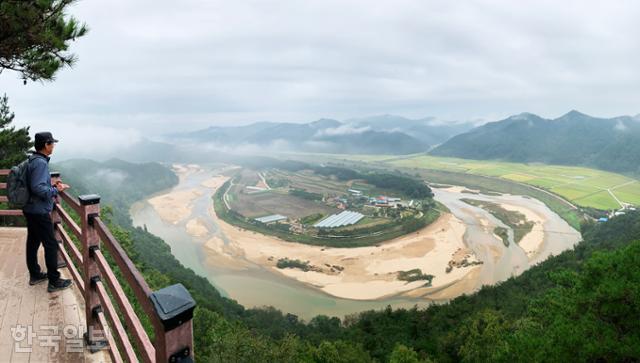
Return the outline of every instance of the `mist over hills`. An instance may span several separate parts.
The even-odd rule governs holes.
[[[384,115],[344,120],[322,119],[308,123],[259,122],[248,125],[227,127],[213,126],[201,130],[169,134],[157,140],[144,139],[108,155],[100,155],[99,159],[106,160],[112,156],[135,162],[161,161],[168,162],[198,162],[228,160],[237,155],[264,155],[291,152],[354,154],[390,154],[399,155],[428,152],[433,155],[483,160],[489,159],[519,162],[537,162],[553,164],[586,166],[618,172],[640,174],[640,115],[609,118],[596,118],[574,110],[556,119],[547,119],[531,113],[523,113],[476,127],[470,122],[452,123],[442,122],[434,118],[412,119],[390,115]]]
[[[213,126],[202,130],[168,135],[166,140],[174,143],[193,142],[240,150],[263,149],[277,151],[296,151],[330,153],[367,154],[407,154],[423,152],[459,133],[470,129],[472,125],[468,123],[456,123],[452,124],[442,123],[433,118],[427,118],[415,120],[397,116],[385,115],[348,120],[343,122],[331,119],[322,119],[309,123],[301,123],[259,122],[244,126],[228,127]]]
[[[552,164],[579,165],[595,167],[601,169],[620,172],[640,173],[640,117],[623,116],[611,118],[596,118],[574,110],[556,119],[546,119],[530,113],[524,113],[510,117],[504,120],[489,123],[454,137],[431,151],[431,155],[478,159],[494,159],[518,162],[540,162]]]
[[[411,119],[399,116],[389,115],[381,115],[369,117],[349,119],[344,123],[352,124],[356,127],[369,127],[376,130],[391,132],[396,131],[404,133],[419,140],[432,147],[442,143],[454,136],[470,130],[474,127],[474,124],[467,122],[444,122],[434,117],[430,117],[419,119]]]

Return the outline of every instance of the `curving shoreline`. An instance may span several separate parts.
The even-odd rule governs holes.
[[[252,263],[319,289],[335,297],[358,300],[371,300],[385,298],[423,287],[425,281],[406,282],[397,279],[397,272],[420,268],[423,273],[434,275],[432,287],[436,288],[462,278],[472,268],[459,268],[447,274],[445,270],[454,253],[460,248],[466,248],[463,241],[464,226],[448,213],[429,226],[417,232],[382,243],[378,246],[350,248],[327,248],[290,242],[240,229],[217,218],[217,223],[229,241],[230,251],[239,257]],[[280,269],[275,266],[280,258],[298,259],[307,262],[319,270],[305,271],[297,269]],[[338,272],[326,266],[338,266],[344,270]]]
[[[500,197],[479,195],[483,198],[492,198],[506,209],[519,211],[535,224],[533,230],[524,237],[520,246],[514,244],[507,248],[491,233],[497,222],[484,212],[467,205],[455,206],[456,198],[465,197],[459,192],[464,188],[454,187],[439,191],[436,195],[451,204],[453,213],[444,213],[438,220],[418,231],[370,247],[338,248],[314,246],[291,242],[241,229],[218,219],[210,202],[205,212],[194,213],[194,199],[211,195],[229,178],[222,176],[215,176],[197,184],[189,183],[189,176],[203,171],[197,166],[182,166],[175,169],[181,180],[181,187],[150,199],[149,203],[165,223],[183,228],[195,240],[201,241],[206,263],[231,272],[260,269],[295,281],[338,298],[356,300],[380,300],[395,296],[441,301],[476,291],[482,284],[492,284],[522,272],[534,262],[545,258],[552,252],[573,245],[573,239],[569,239],[556,246],[549,243],[545,228],[552,219],[561,219],[549,210],[539,207],[542,203],[516,196]],[[425,286],[425,280],[410,282],[398,280],[398,272],[417,268],[424,274],[434,275],[431,286]],[[276,268],[277,261],[284,258],[306,261],[311,268],[307,271],[289,268]],[[474,265],[479,260],[485,264]],[[454,266],[447,272],[448,265]]]

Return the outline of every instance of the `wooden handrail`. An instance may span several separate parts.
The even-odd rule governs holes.
[[[117,314],[117,312],[111,301],[107,292],[101,280],[94,280],[94,287],[99,297],[101,304],[106,312],[109,319],[116,331],[115,337],[123,348],[128,362],[138,362],[138,360],[133,347],[127,338],[127,334]]]
[[[73,263],[73,262],[64,248],[60,248],[60,253],[61,253],[66,264],[69,269],[72,278],[78,287],[81,293],[84,294],[85,288],[83,279],[79,272]]]
[[[54,207],[55,211],[58,212],[62,220],[77,238],[81,238],[82,234],[82,230],[80,226],[73,220],[66,210],[64,210],[60,204],[56,203]]]
[[[0,210],[0,216],[23,216],[23,212],[20,210]]]
[[[123,362],[122,349],[125,361],[138,362],[138,354],[144,363],[178,361],[193,361],[193,334],[192,319],[195,302],[182,284],[173,285],[153,292],[142,275],[100,217],[100,197],[96,195],[87,195],[76,198],[65,192],[61,192],[54,199],[55,204],[51,216],[54,223],[54,233],[59,242],[59,260],[67,264],[70,274],[84,298],[87,329],[86,339],[91,350],[106,346],[113,362]],[[153,326],[155,338],[152,343],[140,320],[136,314],[121,285],[100,249],[101,245],[106,247],[134,294],[136,299],[150,319]],[[68,212],[62,207],[62,201],[79,215],[81,224],[76,223]],[[22,210],[0,210],[0,216],[22,216]],[[76,246],[64,226],[68,227],[69,231],[81,241],[81,249]],[[103,340],[95,340],[96,331],[105,331]],[[10,170],[0,168],[0,176],[8,174]],[[59,179],[59,173],[52,173],[52,181]],[[6,189],[6,183],[0,183],[0,189]],[[8,199],[4,196],[0,196],[0,203]],[[132,335],[135,345],[130,341],[128,332]],[[115,303],[107,290],[111,292]]]
[[[0,210],[0,216],[5,217],[19,217],[23,216],[23,214],[21,210],[11,209],[3,209],[5,210]],[[0,176],[6,176],[10,173],[10,169],[0,169]],[[7,197],[3,195],[4,196],[0,196],[0,202],[4,203],[8,202],[8,198]],[[0,190],[3,190],[7,188],[7,186],[6,182],[1,182],[0,185]]]
[[[144,348],[141,353],[144,362],[153,362],[155,359],[155,350],[148,336],[134,310],[126,296],[121,286],[100,250],[94,251],[94,257],[102,274],[103,279],[111,290],[123,314],[128,327],[133,330],[132,334],[137,343]]]
[[[68,193],[67,191],[64,191],[58,194],[63,199],[67,205],[77,213],[80,214],[81,212],[81,207],[79,201]]]
[[[147,314],[152,315],[154,311],[151,303],[148,299],[152,292],[148,285],[138,270],[108,228],[100,218],[96,217],[94,221],[98,234],[125,276],[136,296],[141,302],[143,308]]]
[[[94,318],[98,324],[97,325],[104,334],[103,335],[106,340],[111,359],[115,363],[123,363],[119,350],[110,329],[106,318],[104,313],[101,309],[97,309],[93,311]]]
[[[62,223],[55,224],[55,229],[60,235],[60,237],[65,247],[70,250],[73,257],[76,263],[80,265],[82,264],[82,255],[71,239],[66,231],[62,226]]]

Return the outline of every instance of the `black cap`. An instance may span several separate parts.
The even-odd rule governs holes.
[[[44,145],[45,143],[49,143],[53,142],[55,143],[59,141],[53,137],[51,132],[40,132],[35,134],[35,144],[38,145]]]

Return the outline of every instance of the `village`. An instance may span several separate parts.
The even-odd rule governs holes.
[[[292,232],[303,233],[310,228],[323,229],[331,229],[355,225],[367,218],[403,218],[403,211],[412,211],[420,208],[421,203],[414,200],[405,201],[401,198],[382,195],[370,196],[357,189],[348,189],[343,195],[333,195],[323,196],[321,202],[328,206],[342,211],[326,216],[318,214],[300,218],[293,218],[280,214],[275,214],[254,218],[255,221],[268,225],[283,223],[288,224]],[[270,189],[266,183],[267,187],[246,186],[250,192],[255,193],[257,188],[265,188],[260,191],[265,191]]]
[[[359,245],[370,245],[403,235],[429,223],[437,218],[438,212],[432,209],[434,202],[430,199],[417,199],[408,197],[400,190],[393,188],[380,188],[361,179],[348,179],[340,180],[334,177],[321,175],[308,170],[292,171],[276,169],[254,170],[244,169],[238,172],[221,197],[226,207],[220,211],[236,224],[258,232],[274,235],[284,239],[303,243],[352,246]]]

